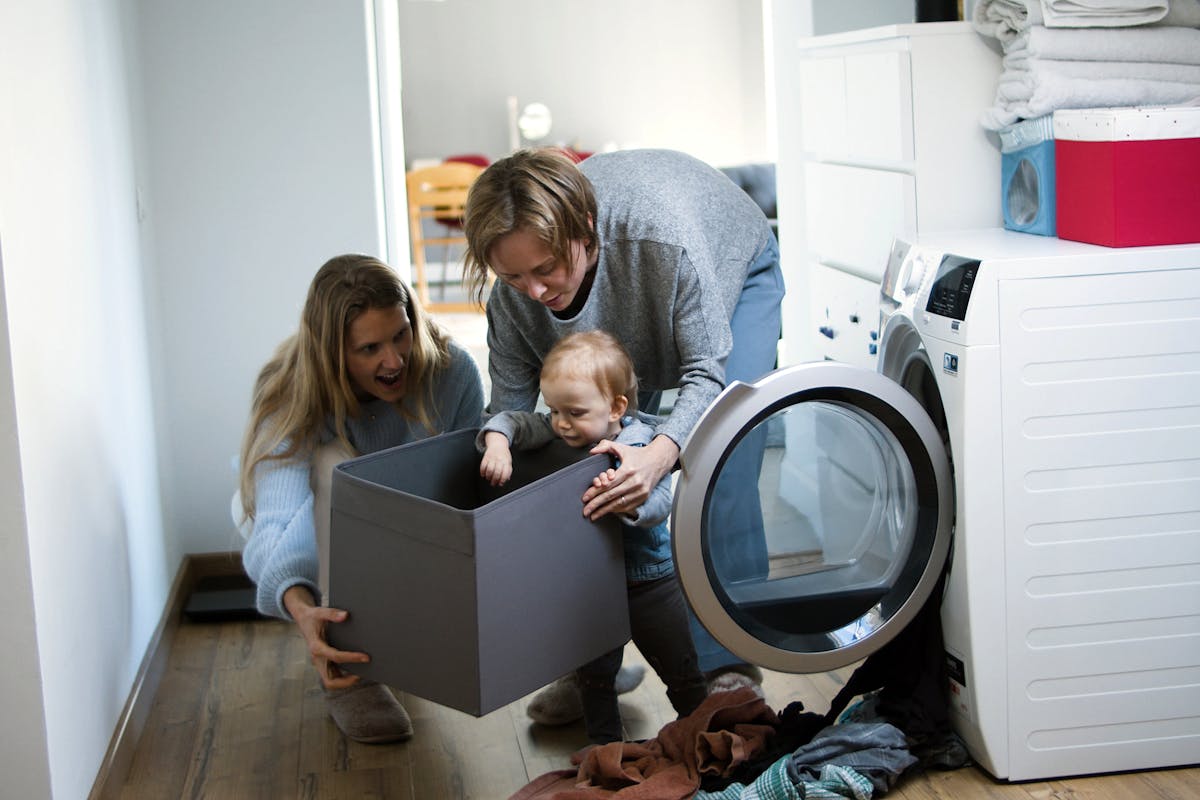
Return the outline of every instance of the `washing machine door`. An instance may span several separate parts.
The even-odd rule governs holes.
[[[910,621],[929,596],[946,561],[952,530],[954,500],[945,443],[922,406],[894,380],[874,372],[833,361],[777,369],[754,384],[732,383],[704,414],[681,453],[672,517],[673,552],[684,592],[701,622],[726,648],[749,662],[784,672],[824,672],[852,664],[885,645]]]

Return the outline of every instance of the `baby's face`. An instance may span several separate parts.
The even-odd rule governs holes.
[[[550,410],[551,424],[556,434],[572,447],[585,447],[616,434],[620,429],[620,408],[591,381],[572,376],[549,376],[542,379],[541,390],[544,401]]]

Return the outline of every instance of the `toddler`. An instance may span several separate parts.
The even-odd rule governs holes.
[[[632,446],[645,446],[654,435],[654,428],[636,417],[637,382],[629,355],[614,337],[600,330],[572,334],[558,341],[544,359],[540,375],[540,390],[549,413],[504,411],[485,422],[476,442],[483,454],[479,473],[494,485],[504,484],[512,474],[511,448],[534,449],[558,437],[574,448],[590,447],[605,439]],[[673,566],[667,520],[672,505],[669,474],[656,485],[641,507],[621,512],[632,640],[667,687],[668,698],[681,718],[692,712],[708,694],[691,637],[685,603]],[[588,739],[597,745],[622,740],[622,727],[614,682],[622,660],[623,648],[617,648],[576,670]],[[596,487],[608,487],[616,471],[610,468],[593,480]]]

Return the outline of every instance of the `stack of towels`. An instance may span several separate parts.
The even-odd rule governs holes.
[[[1040,117],[1059,109],[1156,105],[1180,105],[1200,102],[1200,0],[978,0],[972,18],[975,29],[1000,41],[1004,54],[995,105],[984,113],[982,123],[986,129],[999,130],[1020,120]]]

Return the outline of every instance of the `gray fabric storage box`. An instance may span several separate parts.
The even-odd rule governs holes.
[[[368,652],[372,662],[348,667],[358,674],[478,717],[513,701],[630,639],[620,527],[611,517],[595,523],[583,518],[580,498],[595,476],[611,465],[610,458],[555,442],[536,451],[514,452],[514,475],[505,487],[492,487],[479,476],[479,456],[473,444],[478,429],[467,429],[363,456],[340,464],[334,471],[331,503],[329,605],[350,611],[348,621],[328,627],[329,642],[340,649]]]

